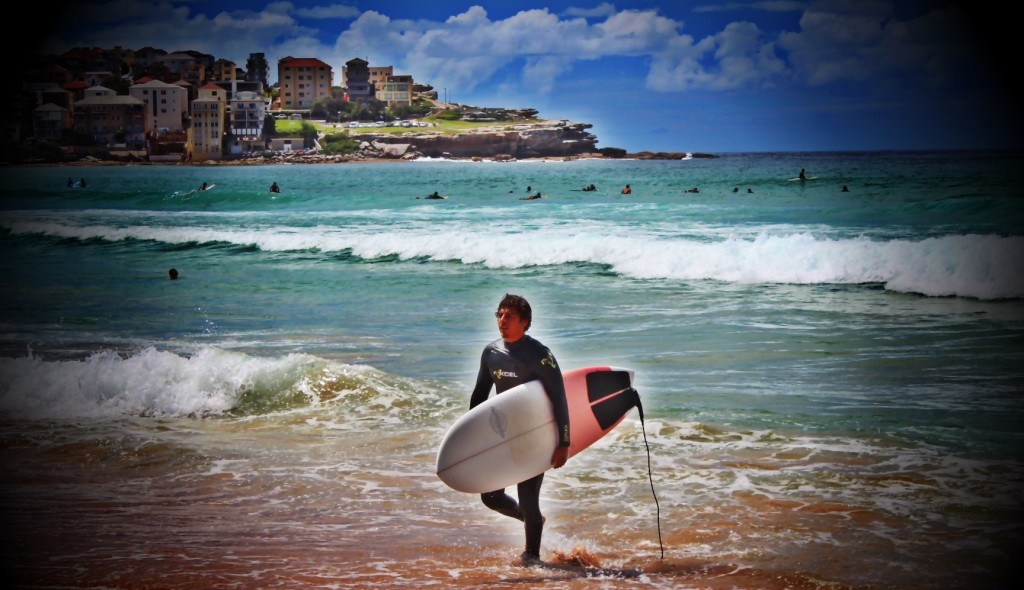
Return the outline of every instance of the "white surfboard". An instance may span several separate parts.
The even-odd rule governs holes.
[[[550,402],[540,381],[532,381],[491,397],[456,420],[443,438],[437,456],[436,472],[442,481],[455,490],[471,493],[480,493],[505,488],[551,469],[551,457],[558,443],[558,434]],[[601,438],[622,421],[629,410],[639,404],[638,395],[632,387],[633,370],[613,367],[589,367],[563,372],[570,418],[570,458]]]

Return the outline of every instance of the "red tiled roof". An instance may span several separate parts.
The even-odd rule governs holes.
[[[326,63],[316,58],[286,58],[281,60],[281,65],[289,67],[298,67],[319,66],[330,67]]]

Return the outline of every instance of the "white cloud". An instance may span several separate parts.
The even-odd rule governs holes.
[[[546,94],[550,93],[555,84],[561,77],[572,69],[572,63],[570,59],[563,57],[540,57],[528,59],[523,71],[523,82],[525,87],[531,91]]]
[[[763,34],[755,24],[750,22],[732,22],[721,32],[706,38],[695,44],[689,38],[681,37],[666,51],[656,56],[647,79],[647,87],[653,90],[668,92],[696,89],[716,91],[771,86],[779,79],[787,75],[787,65],[776,55],[773,44],[765,40]]]
[[[490,21],[485,10],[476,6],[439,24],[417,23],[425,28],[410,36],[412,43],[398,42],[387,33],[393,27],[382,17],[374,19],[372,30],[366,14],[359,18],[337,43],[338,51],[354,50],[356,46],[368,47],[374,56],[402,46],[402,54],[395,59],[403,68],[435,86],[446,85],[470,91],[510,64],[519,62],[522,83],[543,94],[557,89],[559,77],[571,71],[573,63],[582,59],[597,59],[610,55],[649,56],[678,37],[678,22],[658,15],[655,11],[626,11],[615,13],[603,21],[592,25],[581,18],[563,19],[545,10],[526,10],[499,21]]]
[[[790,12],[803,10],[809,3],[805,0],[765,0],[767,1],[747,2],[727,2],[711,4],[698,5],[693,8],[693,13],[727,12],[725,11],[748,11],[753,10],[767,12]]]
[[[710,3],[694,8],[692,13],[733,11],[744,17],[697,36],[685,29],[683,21],[662,15],[657,9],[618,9],[609,1],[590,8],[572,7],[557,15],[546,9],[522,10],[504,19],[492,20],[483,6],[473,6],[442,21],[397,19],[373,10],[359,12],[356,1],[301,7],[290,1],[275,2],[250,10],[222,11],[208,17],[195,11],[206,3],[190,5],[164,1],[149,3],[138,0],[80,1],[67,8],[66,20],[77,26],[62,31],[63,39],[52,39],[48,50],[59,52],[76,45],[141,47],[157,46],[167,50],[198,49],[242,64],[250,52],[263,51],[272,64],[286,55],[316,57],[338,69],[353,57],[364,57],[374,64],[388,64],[436,87],[459,87],[465,94],[484,84],[504,83],[532,88],[537,93],[557,92],[581,60],[598,60],[606,57],[631,58],[648,68],[645,85],[654,92],[727,91],[792,83],[813,86],[863,83],[884,75],[895,81],[917,78],[934,85],[948,83],[952,71],[970,71],[969,40],[962,36],[954,9],[936,10],[915,18],[895,16],[891,0],[780,0],[760,2]],[[802,10],[796,31],[791,19],[754,21],[758,13],[778,14]],[[334,39],[325,38],[323,31],[340,26],[345,27]]]
[[[402,71],[413,72],[417,79],[436,86],[457,87],[468,93],[513,61],[521,60],[523,83],[533,86],[540,92],[549,92],[557,81],[557,76],[542,81],[545,72],[555,76],[568,72],[574,60],[592,55],[600,44],[591,44],[592,31],[582,19],[562,20],[545,10],[522,11],[504,20],[491,21],[482,7],[474,6],[463,13],[450,17],[443,23],[396,21],[373,11],[362,14],[339,38],[334,51],[340,56],[372,56],[372,63],[391,63]]]
[[[327,5],[307,8],[296,8],[294,13],[298,16],[311,19],[348,19],[353,18],[359,15],[361,11],[356,7],[343,4],[331,4]],[[286,1],[279,4],[291,4]]]
[[[595,7],[589,9],[574,7],[569,7],[563,12],[566,16],[575,17],[588,18],[607,17],[617,12],[615,5],[611,3],[605,2]]]
[[[679,37],[678,29],[681,25],[673,20],[659,15],[653,11],[644,11],[626,10],[610,16],[605,22],[595,25],[595,29],[600,32],[600,41],[604,54],[613,55],[637,55],[654,53]]]
[[[714,54],[720,67],[712,86],[716,89],[729,89],[741,87],[754,87],[770,85],[778,78],[786,74],[787,68],[785,64],[776,54],[772,44],[764,42],[761,32],[753,22],[729,23],[723,32],[715,36],[719,46]]]
[[[811,86],[885,79],[905,83],[916,80],[935,85],[949,83],[951,71],[969,72],[969,60],[978,59],[972,49],[973,43],[963,35],[958,13],[950,8],[932,11],[916,18],[900,20],[893,16],[893,8],[890,2],[874,1],[831,0],[814,4],[802,15],[799,32],[784,32],[779,35],[778,46],[785,51],[797,79]]]
[[[671,92],[697,88],[712,87],[715,77],[704,66],[702,62],[703,56],[712,52],[715,47],[714,39],[709,37],[696,44],[691,37],[683,36],[672,42],[667,50],[656,54],[652,62],[646,81],[647,88],[654,91]]]

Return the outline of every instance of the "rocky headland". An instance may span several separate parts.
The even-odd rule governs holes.
[[[396,134],[364,132],[354,136],[362,142],[360,152],[376,158],[413,158],[426,157],[437,158],[511,160],[541,158],[556,159],[597,158],[681,159],[685,157],[715,157],[707,154],[690,154],[682,152],[650,152],[630,153],[618,148],[597,148],[598,138],[589,131],[593,126],[587,123],[575,123],[564,120],[542,120],[532,122],[495,126],[484,126],[455,134],[448,134],[419,130]]]
[[[540,121],[500,126],[486,126],[455,134],[446,134],[420,130],[399,134],[359,134],[358,139],[381,145],[394,146],[406,146],[405,149],[426,157],[479,158],[510,158],[515,159],[565,157],[579,156],[598,152],[597,137],[588,131],[593,125],[563,121]]]
[[[598,138],[589,131],[593,126],[587,123],[575,123],[564,120],[533,120],[524,122],[484,125],[456,133],[443,133],[431,128],[413,128],[399,133],[383,131],[373,127],[346,129],[349,135],[360,143],[357,151],[344,154],[328,154],[321,149],[319,140],[312,149],[290,152],[264,152],[237,157],[193,162],[165,162],[174,165],[251,165],[281,163],[335,163],[369,161],[406,161],[425,158],[507,161],[530,159],[557,159],[566,160],[587,158],[669,160],[691,158],[716,158],[713,154],[678,152],[631,152],[615,147],[597,148]],[[89,157],[63,164],[157,164],[147,160],[145,152],[111,152],[109,161]]]

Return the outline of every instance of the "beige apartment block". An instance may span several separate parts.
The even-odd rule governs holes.
[[[129,95],[145,103],[146,132],[164,130],[173,132],[183,130],[185,117],[188,113],[188,89],[176,84],[170,84],[156,80],[150,80],[140,84],[135,84],[129,87]]]
[[[278,61],[279,96],[281,108],[285,110],[309,110],[317,100],[330,97],[333,83],[333,75],[332,68],[321,60],[314,58],[302,58],[286,57]]]

